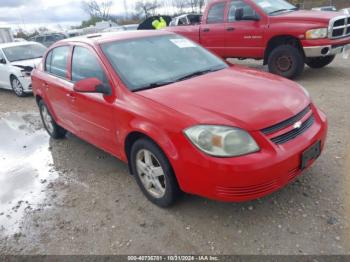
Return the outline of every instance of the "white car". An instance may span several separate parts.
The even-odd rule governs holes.
[[[46,51],[46,47],[41,44],[34,42],[13,42],[11,43],[0,44],[0,87],[6,89],[12,89],[18,97],[22,97],[27,94],[32,92],[31,77],[31,72],[40,62],[42,57]]]

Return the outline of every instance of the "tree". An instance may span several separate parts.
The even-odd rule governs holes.
[[[100,3],[99,3],[95,0],[91,0],[87,1],[83,1],[82,3],[84,11],[90,15],[90,18],[95,18],[103,20],[108,20],[111,18],[110,14],[110,10],[112,6],[113,2],[108,0],[109,1],[104,1]]]
[[[160,7],[160,6],[157,1],[157,0],[150,1],[146,0],[147,1],[140,1],[136,2],[136,4],[135,8],[138,13],[143,16],[147,18],[150,16],[155,15],[155,13],[156,9]]]

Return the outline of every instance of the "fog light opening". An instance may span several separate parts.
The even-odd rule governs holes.
[[[325,49],[324,47],[321,51],[322,56],[323,55],[327,55],[329,53],[329,49],[327,46]]]

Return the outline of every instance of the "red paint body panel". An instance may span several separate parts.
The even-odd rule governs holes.
[[[42,66],[34,70],[32,74],[33,91],[36,96],[42,98],[48,106],[57,123],[76,135],[126,162],[125,142],[128,135],[134,132],[142,133],[158,144],[168,158],[174,170],[181,189],[185,192],[223,201],[243,201],[257,198],[278,190],[301,173],[300,166],[302,152],[319,140],[324,147],[327,130],[327,119],[313,104],[297,84],[277,76],[247,68],[235,66],[227,69],[154,89],[137,92],[130,92],[113,69],[100,49],[101,43],[132,38],[169,34],[165,31],[161,32],[149,31],[147,32],[132,32],[103,36],[95,39],[81,38],[61,41],[53,46],[48,51],[60,45],[78,46],[86,46],[95,54],[106,73],[112,89],[112,96],[106,96],[101,94],[81,93],[73,92],[73,82],[55,77],[43,71]],[[262,149],[256,153],[234,158],[221,158],[211,157],[198,150],[183,133],[185,129],[198,124],[212,124],[233,126],[246,129]],[[292,117],[304,109],[311,103],[315,122],[305,133],[282,145],[276,145],[265,135],[260,130]],[[71,68],[70,62],[67,68]]]
[[[260,59],[264,58],[269,42],[274,38],[280,36],[290,36],[300,40],[303,47],[327,45],[350,44],[350,37],[338,39],[305,40],[305,34],[307,30],[318,28],[328,28],[330,20],[335,17],[343,15],[336,12],[312,11],[302,10],[286,13],[282,13],[275,16],[269,16],[265,13],[251,0],[243,0],[253,8],[260,17],[260,21],[242,21],[228,22],[228,13],[231,0],[216,0],[210,2],[207,6],[202,19],[202,23],[199,25],[168,27],[166,30],[180,34],[202,45],[223,58],[251,58]],[[209,24],[207,22],[208,12],[213,5],[223,2],[226,2],[225,15],[225,23]],[[228,28],[234,28],[234,31],[227,31]],[[210,32],[205,32],[207,28]]]

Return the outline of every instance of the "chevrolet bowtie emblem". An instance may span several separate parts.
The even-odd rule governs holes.
[[[300,121],[298,122],[297,122],[293,125],[294,129],[298,129],[301,128],[302,124],[302,122]]]

